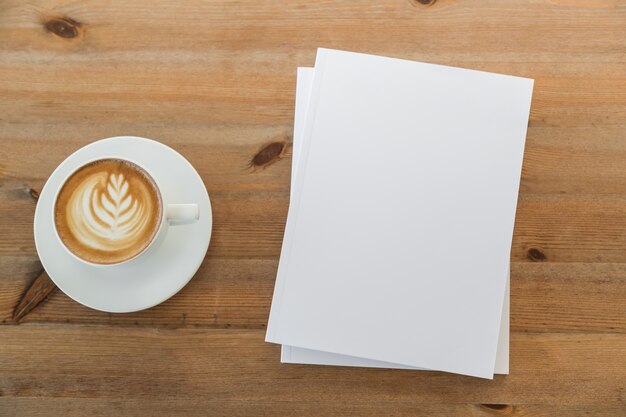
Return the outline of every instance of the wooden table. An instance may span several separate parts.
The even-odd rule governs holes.
[[[537,416],[626,416],[626,0],[263,1],[128,1],[4,0],[0,2],[0,416],[185,416],[318,415]],[[263,342],[288,204],[296,66],[312,66],[317,46],[360,51],[535,78],[535,86],[512,252],[511,291],[511,374],[490,381],[441,373],[288,365],[279,364],[279,347]],[[81,306],[50,285],[37,258],[32,235],[32,220],[38,192],[53,169],[71,152],[95,139],[122,134],[144,136],[160,140],[184,154],[200,172],[213,201],[214,231],[209,252],[198,274],[177,296],[154,308],[134,314],[106,314]]]

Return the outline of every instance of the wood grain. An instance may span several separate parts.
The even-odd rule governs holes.
[[[55,292],[57,288],[55,284],[44,270],[42,270],[21,297],[16,307],[13,312],[13,321],[20,322],[26,315],[46,301],[51,294]]]
[[[603,407],[623,400],[624,393],[621,384],[626,376],[626,369],[614,359],[626,349],[626,335],[598,335],[546,333],[512,333],[511,376],[498,376],[492,381],[441,373],[291,365],[281,365],[276,359],[279,347],[265,343],[263,330],[167,329],[93,326],[21,325],[27,329],[4,325],[0,329],[4,342],[0,348],[0,388],[7,397],[69,396],[75,398],[160,398],[164,397],[218,399],[226,403],[240,401],[260,405],[282,402],[291,407],[325,398],[328,403],[361,406],[382,402],[389,406],[411,407],[441,403],[460,404],[569,404],[574,399],[576,404]],[[145,380],[147,372],[153,376],[149,384]],[[58,383],[59,375],[63,375],[63,384]]]
[[[626,407],[626,58],[626,0],[502,0],[268,1],[252,3],[225,0],[173,2],[169,1],[0,0],[0,327],[0,416],[73,415],[313,415],[622,416]],[[366,52],[535,78],[535,84],[511,257],[511,375],[490,382],[439,373],[280,365],[278,348],[263,341],[289,200],[292,125],[296,66],[312,66],[317,46]],[[31,232],[36,199],[49,174],[69,153],[96,139],[123,134],[151,137],[175,148],[191,161],[204,180],[213,202],[214,228],[210,250],[198,274],[177,296],[154,308],[139,313],[115,315],[89,310],[56,291],[15,323],[12,316],[40,270]]]
[[[302,417],[360,415],[381,415],[393,408],[394,416],[404,417],[424,416],[435,417],[448,417],[452,416],[475,417],[513,416],[526,417],[552,417],[557,416],[580,417],[611,417],[620,416],[622,408],[611,406],[532,405],[520,405],[491,408],[481,404],[426,404],[402,403],[383,401],[346,404],[340,401],[300,401],[296,403],[277,401],[225,401],[221,399],[195,399],[191,401],[177,397],[164,399],[152,399],[147,408],[144,400],[128,398],[112,399],[90,398],[33,398],[16,397],[4,399],[0,398],[0,405],[4,404],[8,417],[21,416],[27,413],[42,415],[54,414],[69,417],[83,417],[87,415],[95,415],[105,417],[117,417],[121,415],[149,415],[157,417],[162,416],[183,415],[189,417],[219,416],[230,417],[257,415],[276,415],[275,410],[283,410],[279,415],[296,415]]]
[[[109,314],[89,309],[74,302],[62,293],[56,293],[21,321],[34,323],[73,323],[133,326],[148,326],[263,329],[267,323],[277,264],[277,260],[257,259],[230,259],[214,258],[209,255],[196,276],[177,296],[154,308],[133,314]],[[626,264],[589,264],[540,262],[513,263],[511,270],[511,326],[513,330],[523,332],[597,333],[626,333]],[[23,294],[13,290],[15,283],[0,281],[0,304],[9,307],[15,305]],[[0,320],[11,322],[13,309],[0,310]],[[22,272],[25,276],[23,285],[29,285],[32,272],[27,268]],[[27,262],[21,258],[10,258],[9,265]],[[33,268],[37,268],[37,261],[32,259]]]

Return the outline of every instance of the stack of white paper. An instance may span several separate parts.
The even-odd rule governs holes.
[[[492,379],[494,373],[508,373],[508,264],[533,80],[508,76],[320,48],[314,69],[301,69],[298,74],[291,202],[266,339],[283,345],[282,362],[438,370]]]

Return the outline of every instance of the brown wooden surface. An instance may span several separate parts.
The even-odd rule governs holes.
[[[626,416],[626,0],[264,1],[128,1],[0,0],[0,367],[0,416],[264,415],[593,416]],[[489,381],[440,373],[286,365],[279,364],[279,347],[263,343],[289,197],[291,141],[296,66],[312,66],[317,46],[347,49],[530,77],[536,79],[512,253],[511,298],[511,374]],[[96,139],[123,134],[151,137],[176,148],[197,167],[212,197],[215,228],[209,252],[197,276],[176,296],[151,310],[116,316],[87,309],[47,286],[33,245],[32,222],[38,192],[55,166],[72,151]]]

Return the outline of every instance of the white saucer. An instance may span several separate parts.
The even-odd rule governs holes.
[[[40,194],[35,213],[34,232],[37,251],[44,268],[50,277],[63,292],[76,301],[91,308],[108,312],[132,312],[152,307],[170,298],[186,285],[201,265],[208,248],[212,227],[212,212],[208,194],[201,178],[191,164],[176,151],[158,142],[143,138],[125,136],[105,139],[92,143],[78,150],[62,162],[51,175]],[[93,267],[81,263],[68,254],[56,237],[51,216],[55,191],[66,176],[86,161],[103,155],[116,155],[138,161],[155,176],[168,203],[196,203],[199,207],[199,221],[193,224],[170,227],[164,240],[152,253],[127,264],[103,268]]]

